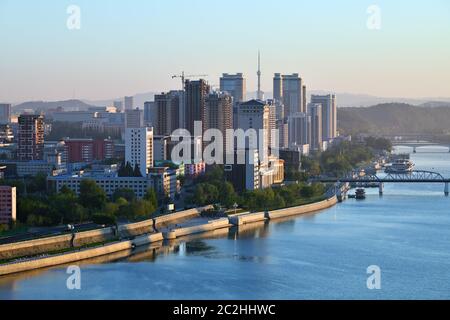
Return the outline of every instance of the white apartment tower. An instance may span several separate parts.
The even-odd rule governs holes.
[[[238,123],[237,127],[246,131],[249,129],[255,129],[258,136],[257,142],[257,146],[259,151],[259,159],[266,162],[269,148],[270,120],[270,113],[269,106],[265,103],[261,101],[257,100],[251,100],[240,104],[238,111]],[[247,144],[246,148],[250,147]]]
[[[149,168],[153,167],[153,128],[144,127],[142,128],[127,128],[125,132],[125,161],[130,163],[133,169],[137,164],[143,177],[147,176],[148,170]]]

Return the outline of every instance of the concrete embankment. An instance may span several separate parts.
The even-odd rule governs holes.
[[[0,276],[15,273],[54,266],[66,264],[93,258],[125,250],[131,250],[136,247],[149,244],[163,240],[163,237],[161,233],[156,233],[154,234],[144,235],[131,240],[124,241],[108,244],[101,246],[62,254],[39,258],[32,258],[27,260],[0,265]]]
[[[187,227],[183,227],[163,232],[164,239],[171,240],[181,237],[194,234],[202,233],[219,229],[223,228],[227,228],[231,226],[228,218],[223,218],[215,220],[209,221],[206,223]]]
[[[274,219],[286,217],[296,215],[304,214],[313,212],[329,208],[335,205],[338,201],[336,196],[331,197],[331,198],[318,202],[310,204],[294,207],[282,209],[266,212],[266,218],[270,219]]]
[[[257,212],[255,213],[242,213],[234,215],[229,216],[230,222],[231,223],[236,226],[263,221],[266,219],[266,213],[264,212]]]
[[[31,256],[53,251],[57,251],[74,247],[79,247],[90,244],[103,242],[113,240],[116,236],[127,237],[131,237],[154,232],[154,226],[158,226],[173,223],[177,221],[194,217],[199,216],[202,211],[211,209],[212,205],[199,208],[185,210],[143,221],[119,226],[117,233],[114,227],[110,227],[101,229],[75,233],[74,235],[68,234],[57,236],[8,244],[0,245],[0,260],[5,260],[27,256]]]

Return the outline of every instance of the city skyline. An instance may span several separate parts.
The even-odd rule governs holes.
[[[156,92],[179,88],[179,80],[170,77],[183,71],[194,74],[209,74],[206,78],[213,87],[219,87],[220,74],[242,72],[247,80],[247,91],[257,91],[257,53],[261,51],[262,92],[271,92],[273,73],[299,73],[310,90],[329,90],[388,97],[420,98],[425,97],[450,97],[448,82],[450,45],[442,40],[445,33],[450,34],[450,5],[445,1],[436,0],[425,7],[416,2],[391,3],[383,0],[376,3],[381,11],[381,30],[371,30],[366,26],[370,14],[366,11],[373,3],[366,1],[353,1],[344,7],[335,4],[285,0],[277,3],[263,3],[249,1],[239,5],[224,6],[213,11],[206,1],[200,0],[188,4],[178,1],[139,4],[134,6],[117,3],[79,1],[75,3],[42,1],[38,3],[2,0],[0,4],[0,34],[4,48],[0,78],[0,100],[13,103],[32,100],[61,100],[73,98],[99,100],[152,91]],[[68,17],[67,8],[74,3],[80,10],[80,30],[69,30],[66,24]],[[249,17],[269,17],[267,22],[262,21],[256,30]],[[202,27],[202,36],[192,34],[191,30]],[[227,23],[230,19],[241,22],[237,24]],[[292,30],[286,34],[282,33],[285,27]]]

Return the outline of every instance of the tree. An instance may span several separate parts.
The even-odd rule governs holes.
[[[133,176],[136,177],[142,177],[142,176],[139,165],[136,162],[133,172]]]
[[[136,197],[134,192],[132,189],[124,188],[119,188],[118,190],[117,188],[113,194],[112,199],[115,201],[117,201],[117,199],[122,198],[126,199],[129,202],[133,201]]]
[[[222,182],[220,189],[219,200],[221,204],[228,208],[231,208],[235,202],[236,202],[237,198],[233,185],[229,182],[224,182],[223,184]]]
[[[154,188],[148,188],[145,195],[144,196],[144,200],[145,200],[151,203],[153,207],[157,208],[158,206],[158,201],[156,193]]]
[[[107,197],[104,191],[92,180],[87,179],[81,181],[80,186],[80,191],[79,200],[81,205],[88,209],[93,210],[99,210],[103,209],[107,201]]]

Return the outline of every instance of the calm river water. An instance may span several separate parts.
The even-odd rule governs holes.
[[[146,250],[131,257],[117,257],[112,261],[100,264],[86,264],[81,266],[81,290],[68,290],[66,286],[67,275],[65,266],[41,271],[0,278],[0,299],[353,299],[450,299],[450,197],[445,197],[443,184],[386,184],[384,196],[380,197],[377,189],[369,189],[367,199],[363,201],[351,199],[330,209],[316,214],[257,225],[247,229],[223,231]],[[450,153],[418,153],[411,156],[418,169],[435,170],[450,178]],[[366,270],[369,265],[378,265],[381,270],[381,290],[369,290],[366,285],[367,275]],[[418,151],[441,151],[435,148]]]

